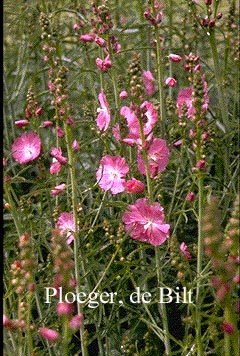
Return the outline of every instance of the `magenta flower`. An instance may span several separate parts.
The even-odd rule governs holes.
[[[176,86],[177,82],[176,79],[172,78],[174,77],[169,77],[165,80],[165,84],[168,86],[172,87]]]
[[[69,323],[69,327],[72,329],[79,329],[81,327],[83,320],[83,314],[78,314],[74,316],[73,316]]]
[[[154,78],[151,72],[149,71],[144,71],[143,74],[143,82],[145,86],[145,93],[149,95],[155,94],[154,93],[155,91]]]
[[[95,38],[95,35],[91,34],[83,34],[85,35],[80,35],[79,39],[84,42],[93,42]]]
[[[104,191],[110,190],[114,195],[124,191],[125,189],[125,180],[124,178],[128,172],[129,168],[124,158],[120,156],[114,156],[106,155],[101,159],[99,168],[96,173],[96,178],[99,185]]]
[[[39,333],[42,337],[50,342],[54,342],[58,339],[59,335],[60,334],[56,331],[51,329],[45,328],[40,328],[39,331]]]
[[[183,241],[180,245],[180,249],[182,253],[183,253],[187,260],[190,260],[192,257],[189,251],[188,250],[187,246]]]
[[[169,157],[169,150],[168,148],[165,140],[159,138],[155,138],[150,145],[147,152],[149,166],[151,177],[155,177],[158,173],[164,171],[167,165]],[[141,154],[139,152],[137,160],[138,169],[140,173],[146,175],[146,172],[144,162]]]
[[[25,133],[16,139],[13,144],[11,149],[12,155],[15,160],[21,164],[24,164],[29,162],[33,160],[39,156],[40,155],[41,147],[41,141],[39,137],[36,133],[32,132],[28,132],[30,133]]]
[[[100,131],[106,131],[108,128],[110,123],[110,119],[111,119],[109,106],[107,102],[105,94],[103,89],[101,89],[101,91],[99,95],[98,94],[98,98],[101,108],[98,108],[97,111],[99,113],[96,120],[97,124],[98,127]]]
[[[74,223],[74,217],[72,213],[64,212],[65,213],[61,213],[59,217],[57,223],[57,227],[59,228],[61,236],[66,236],[67,238],[67,244],[69,244],[74,240],[74,236],[73,232],[77,231],[76,230]]]
[[[67,162],[68,161],[66,157],[62,156],[62,152],[61,148],[52,147],[50,152],[51,154],[61,165],[65,165]]]
[[[96,59],[96,64],[101,71],[105,72],[109,71],[107,70],[112,67],[112,61],[109,59],[110,57],[108,54],[104,60],[103,60],[99,58]]]
[[[52,163],[50,167],[50,174],[56,174],[60,172],[62,166],[60,162],[59,162],[54,158],[53,157]]]
[[[133,178],[130,180],[126,181],[126,188],[128,193],[140,193],[144,191],[144,184],[140,181],[134,178]]]
[[[119,95],[119,98],[122,99],[126,99],[128,97],[128,93],[125,91],[121,91]]]
[[[149,204],[146,198],[141,198],[136,201],[134,205],[129,205],[128,208],[130,211],[125,212],[122,217],[122,221],[126,224],[125,229],[126,231],[130,231],[130,235],[133,239],[149,243],[155,246],[161,245],[169,237],[169,233],[170,225],[164,222],[164,214],[163,209],[160,204],[156,202],[152,205]]]

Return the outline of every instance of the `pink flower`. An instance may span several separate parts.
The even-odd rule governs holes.
[[[96,173],[97,182],[102,189],[106,191],[110,189],[113,195],[117,194],[125,190],[125,180],[124,178],[128,172],[129,168],[124,158],[120,156],[114,156],[106,155],[101,159],[99,168]]]
[[[71,146],[74,151],[78,151],[80,148],[79,144],[76,139],[75,139],[72,144],[72,146]]]
[[[45,328],[40,328],[39,330],[39,334],[44,338],[50,342],[54,342],[58,339],[59,335],[60,334],[56,331],[51,329]]]
[[[152,206],[148,203],[146,198],[141,198],[136,201],[134,205],[129,205],[128,209],[131,210],[125,212],[122,217],[122,221],[126,224],[125,229],[126,231],[130,231],[130,235],[133,239],[138,240],[143,242],[147,242],[155,246],[160,245],[169,237],[169,233],[170,225],[164,223],[164,216],[163,209],[160,204],[156,201]]]
[[[183,58],[179,55],[175,54],[171,54],[170,53],[169,58],[172,62],[180,62],[182,59]]]
[[[158,138],[154,138],[148,149],[147,154],[149,165],[149,166],[151,177],[155,177],[158,173],[164,171],[167,165],[169,156],[169,150],[168,148],[165,140]],[[137,161],[138,167],[138,169],[140,173],[146,175],[146,172],[144,162],[141,154],[139,152]]]
[[[53,122],[51,121],[44,121],[43,123],[43,127],[46,128],[53,126]]]
[[[111,119],[109,106],[107,102],[105,94],[103,89],[101,89],[101,91],[99,95],[98,94],[98,98],[101,108],[98,108],[97,111],[99,113],[96,120],[97,124],[98,127],[100,131],[106,131],[108,128],[110,123],[110,119]]]
[[[50,174],[56,174],[60,172],[62,166],[60,162],[59,162],[54,158],[53,157],[52,163],[50,167]]]
[[[107,70],[112,67],[112,61],[109,59],[110,57],[108,54],[104,60],[103,60],[99,58],[96,59],[96,64],[101,71],[105,72],[109,71]]]
[[[35,113],[38,117],[39,116],[42,114],[43,110],[41,107],[37,107],[39,108],[36,108]]]
[[[206,161],[201,159],[202,160],[199,160],[196,164],[196,168],[200,170],[204,169],[207,165],[207,162]]]
[[[102,47],[103,46],[107,43],[106,42],[103,38],[96,36],[95,38],[95,42],[100,46]]]
[[[40,155],[41,147],[41,141],[39,137],[36,133],[32,132],[28,132],[30,133],[25,133],[16,139],[13,144],[11,150],[13,158],[18,162],[22,164],[28,163],[36,158]]]
[[[168,86],[172,87],[176,86],[177,82],[176,79],[172,78],[174,77],[169,77],[165,80],[165,84]]]
[[[58,227],[62,236],[66,236],[67,238],[67,244],[69,244],[74,240],[74,236],[73,232],[77,231],[76,230],[74,223],[74,217],[72,213],[64,212],[62,213],[61,213],[58,219],[57,224]]]
[[[93,42],[95,38],[95,35],[91,34],[87,34],[83,35],[80,35],[79,39],[84,42]]]
[[[15,121],[15,125],[18,127],[26,127],[28,125],[29,121],[25,119],[21,119],[23,120],[19,120]]]
[[[122,99],[126,99],[128,97],[128,93],[125,91],[121,91],[119,95],[119,98]]]
[[[56,186],[55,187],[55,188],[51,190],[51,194],[53,195],[57,195],[61,193],[61,191],[63,191],[66,187],[66,186],[64,183]]]
[[[187,246],[183,241],[180,245],[180,249],[188,261],[189,260],[192,258],[192,257],[190,253],[187,248]]]
[[[52,147],[50,152],[51,154],[61,165],[65,165],[67,162],[68,161],[66,157],[62,156],[62,153],[61,148]]]
[[[134,178],[133,178],[130,180],[126,181],[126,188],[128,193],[140,193],[144,191],[144,184],[140,181]]]
[[[144,71],[143,74],[143,82],[145,86],[145,93],[149,95],[155,94],[154,93],[155,91],[154,78],[151,72],[149,71]]]
[[[78,314],[74,316],[73,316],[69,323],[69,327],[72,329],[79,329],[81,327],[83,320],[83,316],[82,314]]]

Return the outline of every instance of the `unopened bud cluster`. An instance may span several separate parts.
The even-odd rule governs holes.
[[[134,51],[132,59],[127,72],[129,76],[130,80],[130,90],[132,98],[140,98],[140,101],[143,96],[144,91],[144,87],[142,79],[142,70],[140,62],[140,54]]]

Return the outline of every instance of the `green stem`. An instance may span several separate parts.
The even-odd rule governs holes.
[[[216,41],[215,37],[215,33],[214,29],[212,29],[209,34],[208,36],[211,49],[214,63],[214,69],[215,75],[217,82],[217,87],[219,99],[219,104],[222,120],[225,127],[226,133],[229,129],[228,120],[228,102],[226,96],[224,96],[223,85],[223,74],[222,67],[220,64]]]
[[[78,223],[77,210],[77,195],[76,178],[74,161],[74,153],[71,146],[71,127],[64,122],[64,128],[66,136],[66,140],[68,155],[69,163],[70,177],[72,192],[72,208],[74,219],[74,225],[77,230]],[[81,264],[82,275],[85,275],[85,270],[83,262],[83,256],[82,249],[79,243],[79,236],[76,230],[74,234],[75,235],[74,242],[74,254],[75,268],[76,290],[77,295],[80,291],[80,269],[79,260]],[[80,327],[80,332],[81,346],[82,356],[88,356],[88,352],[86,342],[84,335],[84,326]],[[79,314],[83,312],[81,303],[77,303],[77,309]]]
[[[158,303],[160,314],[162,318],[164,336],[165,354],[167,355],[171,355],[171,348],[169,336],[168,320],[166,308],[165,303],[160,303],[159,305]],[[155,247],[156,265],[157,274],[158,284],[159,288],[161,286],[163,278],[161,270],[160,259],[160,252],[158,247]]]

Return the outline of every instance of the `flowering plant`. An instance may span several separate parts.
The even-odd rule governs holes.
[[[239,277],[238,223],[239,219],[237,140],[238,116],[238,81],[237,10],[235,2],[204,0],[193,1],[175,0],[160,1],[96,0],[88,2],[62,0],[56,3],[49,0],[25,2],[5,0],[4,5],[4,137],[3,160],[4,200],[4,293],[3,300],[4,355],[97,356],[150,356],[164,355],[173,356],[238,355],[238,337],[237,324]]]

